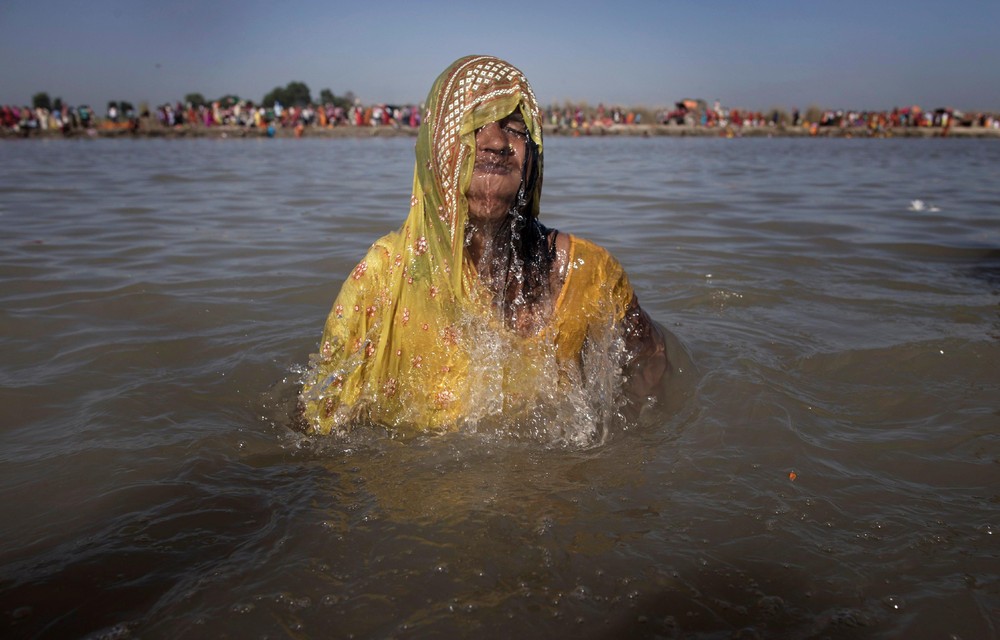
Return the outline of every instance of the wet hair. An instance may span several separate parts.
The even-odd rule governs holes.
[[[534,201],[537,185],[542,173],[542,156],[536,143],[529,136],[526,142],[526,156],[522,168],[521,183],[516,197],[503,223],[499,226],[493,239],[493,246],[507,248],[496,253],[491,276],[498,296],[497,301],[507,324],[513,324],[519,311],[532,309],[545,299],[550,290],[550,275],[556,256],[556,240],[558,232],[541,224],[533,213],[538,209]]]

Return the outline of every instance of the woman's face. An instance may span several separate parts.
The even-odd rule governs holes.
[[[523,166],[526,160],[528,133],[521,111],[516,111],[510,115],[498,121],[489,123],[476,131],[476,158],[470,185],[466,194],[468,202],[470,219],[474,221],[494,221],[502,219],[509,211],[517,195],[521,183]]]

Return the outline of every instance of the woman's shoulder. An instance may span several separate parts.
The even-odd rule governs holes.
[[[561,233],[557,241],[557,248],[565,251],[571,264],[576,263],[579,267],[591,261],[595,266],[599,265],[605,268],[621,268],[619,261],[604,247],[592,241],[573,234]],[[565,249],[558,244],[565,238]]]
[[[627,307],[634,295],[626,273],[621,265],[609,251],[595,242],[570,234],[559,234],[566,236],[566,269],[562,293],[557,304],[562,319],[570,326],[604,325],[610,316],[612,322],[618,322],[624,315]]]
[[[365,254],[352,270],[347,282],[356,281],[359,285],[372,281],[380,281],[392,265],[392,252],[395,245],[393,241],[398,232],[394,232],[381,237],[372,243]]]
[[[393,251],[398,244],[397,239],[399,232],[395,231],[383,236],[372,243],[369,248],[364,258],[367,263],[388,263],[391,257]]]
[[[393,248],[398,245],[398,238],[400,235],[400,231],[396,230],[384,235],[371,244],[369,252],[373,252],[374,251],[387,254],[391,252]]]

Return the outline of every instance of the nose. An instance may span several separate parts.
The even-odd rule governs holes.
[[[509,136],[500,125],[498,122],[491,122],[478,129],[476,135],[477,150],[487,151],[503,155],[510,155],[513,151],[513,147]]]

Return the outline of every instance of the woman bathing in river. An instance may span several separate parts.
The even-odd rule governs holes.
[[[378,239],[344,283],[326,323],[319,350],[303,385],[301,404],[308,430],[322,434],[349,429],[351,425],[366,421],[405,431],[445,431],[499,416],[538,415],[538,406],[558,405],[559,390],[586,388],[596,369],[613,370],[618,390],[636,401],[659,391],[669,367],[664,332],[641,308],[622,267],[607,251],[590,242],[543,226],[538,220],[542,177],[542,123],[535,96],[520,70],[492,56],[470,56],[457,60],[437,78],[427,99],[427,112],[419,130],[410,211],[401,229]]]

